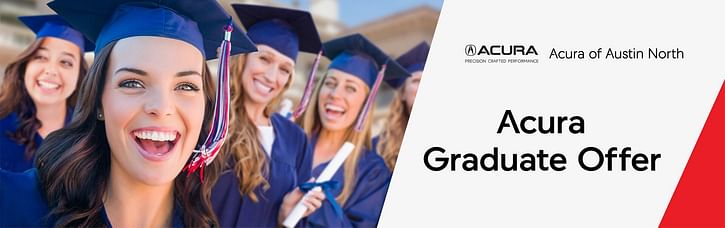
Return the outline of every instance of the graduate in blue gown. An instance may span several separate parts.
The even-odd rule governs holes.
[[[396,90],[395,95],[389,109],[386,125],[381,134],[372,139],[373,148],[385,161],[387,166],[393,171],[397,160],[403,138],[414,102],[430,47],[427,43],[422,42],[417,45],[396,59],[412,76],[387,80],[386,83]]]
[[[391,175],[382,158],[371,149],[370,138],[370,121],[365,121],[373,115],[373,105],[377,91],[384,78],[399,78],[409,75],[404,69],[363,36],[358,33],[324,43],[325,55],[332,60],[327,73],[313,96],[310,109],[300,120],[303,128],[311,138],[314,149],[313,168],[312,176],[319,176],[344,143],[351,142],[355,147],[340,169],[336,172],[331,181],[338,184],[338,188],[328,187],[324,190],[330,192],[334,199],[327,198],[322,207],[303,221],[305,226],[314,227],[376,227],[381,212]],[[336,213],[336,206],[341,208],[341,214]]]
[[[84,52],[93,50],[93,44],[84,38],[82,34],[73,28],[58,15],[42,15],[38,16],[26,16],[17,18],[36,34],[36,40],[14,60],[9,64],[2,79],[0,89],[0,169],[13,172],[22,172],[32,167],[35,152],[47,135],[52,132],[65,126],[71,119],[76,97],[76,89],[87,72],[88,66],[83,57]]]
[[[52,226],[57,218],[49,215],[49,210],[48,205],[38,185],[37,175],[37,170],[33,168],[23,172],[10,172],[0,169],[0,211],[5,212],[13,212],[0,214],[0,227],[47,227]],[[184,227],[183,213],[178,202],[175,202],[173,212],[171,227]],[[104,209],[99,212],[104,226],[112,227]]]
[[[222,163],[212,161],[225,138],[228,104],[228,91],[227,62],[229,55],[256,51],[254,45],[217,2],[212,0],[148,1],[130,0],[88,1],[73,0],[54,0],[47,5],[88,38],[95,40],[95,60],[79,89],[79,98],[73,118],[67,126],[50,134],[36,152],[35,167],[19,174],[0,170],[0,227],[46,226],[67,227],[219,227],[209,200],[213,180],[219,173]],[[219,56],[218,89],[206,62]]]
[[[308,139],[300,127],[288,119],[275,112],[285,92],[295,78],[303,77],[295,75],[295,65],[299,51],[319,55],[322,49],[320,39],[310,14],[304,11],[255,5],[233,4],[232,6],[251,39],[257,46],[258,52],[238,56],[232,59],[232,109],[229,135],[232,140],[223,148],[224,160],[228,165],[212,191],[212,204],[222,227],[276,227],[302,197],[302,192],[296,190],[298,185],[310,180],[312,152]],[[310,205],[309,213],[320,206],[324,195],[316,192],[315,197],[309,198],[306,203]]]

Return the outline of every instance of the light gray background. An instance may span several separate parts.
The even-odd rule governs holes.
[[[444,227],[466,225],[500,227],[653,227],[658,225],[725,76],[725,21],[723,1],[600,1],[469,1],[447,0],[444,4],[418,95],[380,221],[380,227]],[[567,157],[566,171],[506,172],[429,171],[423,164],[423,153],[432,146],[441,146],[451,153],[490,153],[495,145],[505,154],[535,153],[542,148],[549,154],[562,153]],[[631,146],[634,152],[663,154],[657,163],[657,171],[606,171],[586,172],[578,166],[577,155],[585,146],[596,146],[603,150],[613,147]],[[511,109],[519,121],[523,116],[578,115],[585,118],[586,134],[495,134],[505,109]],[[685,52],[685,60],[548,60],[549,52],[554,47],[558,49],[594,50],[600,48],[679,48]],[[464,64],[466,44],[508,45],[512,44],[535,45],[540,57],[539,64]]]

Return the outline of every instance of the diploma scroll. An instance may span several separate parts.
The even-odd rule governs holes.
[[[355,147],[351,142],[345,142],[322,172],[317,178],[315,182],[320,183],[325,182],[330,180],[338,170]],[[321,187],[315,187],[304,196],[295,206],[283,223],[283,226],[289,228],[295,226],[303,216],[307,208],[303,203],[303,200],[307,198],[311,193],[313,191],[321,191]],[[336,200],[334,199],[327,199],[330,200]]]

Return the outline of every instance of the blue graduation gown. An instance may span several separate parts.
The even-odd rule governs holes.
[[[312,151],[306,135],[300,127],[275,112],[271,117],[271,123],[274,129],[275,139],[273,143],[271,156],[266,156],[269,169],[267,180],[271,187],[265,191],[260,185],[254,190],[259,202],[253,202],[247,195],[241,196],[239,189],[239,181],[233,167],[223,172],[213,189],[211,199],[214,210],[222,227],[276,227],[278,223],[278,213],[284,196],[302,183],[308,181],[311,176]]]
[[[307,217],[305,225],[309,227],[376,227],[379,219],[385,198],[391,177],[391,174],[384,161],[375,151],[363,148],[357,166],[354,189],[345,204],[341,206],[344,214],[342,219],[338,219],[334,209],[328,201],[323,202],[322,207]],[[332,190],[332,195],[337,197],[341,192],[344,185],[344,165],[333,176],[332,181],[338,181],[340,188]],[[313,176],[318,177],[329,162],[326,162],[315,167],[312,172]],[[316,142],[316,137],[311,140],[313,147]]]
[[[378,136],[373,137],[371,140],[372,149],[375,153],[379,154],[381,153],[377,150],[377,146],[380,140],[380,135],[376,135]]]
[[[37,170],[33,168],[23,172],[10,172],[0,168],[0,227],[29,227],[52,226],[53,222],[45,221],[44,218],[49,212],[48,206],[43,196],[40,191],[40,186],[38,185]]]
[[[182,228],[186,227],[184,224],[183,215],[183,211],[178,201],[176,201],[172,212],[172,227],[177,228]],[[108,227],[112,227],[112,224],[111,224],[105,211],[105,206],[101,211],[101,215],[103,218],[104,222]]]
[[[19,144],[10,138],[10,134],[16,131],[19,126],[19,121],[17,113],[11,113],[3,119],[0,119],[0,168],[12,172],[22,172],[33,167],[34,158],[26,159],[25,156],[25,145]],[[35,144],[37,149],[43,141],[42,137],[36,133],[34,137]],[[70,121],[72,116],[72,109],[68,108],[68,112],[66,116],[65,124],[67,125]]]
[[[38,182],[37,171],[34,167],[21,173],[15,172],[9,172],[0,168],[0,227],[51,227],[56,221],[52,218],[46,218],[49,212],[48,205],[43,196]],[[183,211],[177,201],[173,210],[173,227],[184,227],[183,218]],[[106,215],[105,210],[100,211],[109,228],[111,225]]]

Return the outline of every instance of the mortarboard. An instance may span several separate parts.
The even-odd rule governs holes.
[[[217,58],[217,49],[225,36],[223,31],[226,26],[232,25],[231,40],[231,55],[256,51],[256,47],[242,32],[236,25],[230,22],[231,18],[216,1],[204,0],[181,0],[177,1],[165,0],[54,0],[47,5],[54,10],[76,29],[81,32],[89,39],[95,41],[96,45],[95,52],[97,53],[109,43],[125,38],[136,36],[153,36],[171,38],[187,42],[200,50],[203,56],[208,60]]]
[[[255,5],[241,4],[231,4],[243,25],[247,30],[247,34],[254,43],[267,45],[282,53],[295,61],[299,50],[300,51],[316,54],[321,50],[321,41],[313,20],[309,12],[291,9]]]
[[[426,42],[422,42],[417,45],[395,60],[404,67],[408,72],[412,73],[424,70],[424,68],[430,47]],[[405,81],[407,77],[391,79],[386,79],[386,81],[391,87],[395,88],[399,88]]]
[[[17,18],[36,34],[36,38],[51,37],[62,39],[73,43],[79,47],[82,52],[92,51],[94,48],[94,44],[90,41],[84,38],[84,36],[70,25],[61,17],[57,15],[40,15],[36,16],[22,16]]]
[[[326,56],[332,60],[328,68],[339,70],[353,75],[359,78],[367,84],[371,89],[368,97],[362,111],[359,116],[355,129],[360,132],[370,107],[373,103],[379,86],[383,79],[388,80],[402,78],[411,75],[394,60],[390,59],[384,52],[363,36],[359,34],[353,34],[326,42],[323,46]]]
[[[312,89],[314,87],[313,80],[323,51],[321,41],[312,17],[309,12],[291,9],[255,5],[241,4],[231,4],[243,25],[247,30],[247,35],[257,44],[263,44],[271,47],[295,61],[299,51],[318,54],[313,63],[312,69],[308,76],[308,82],[305,88],[298,107],[293,111],[293,115],[296,119],[303,113],[307,106]]]

